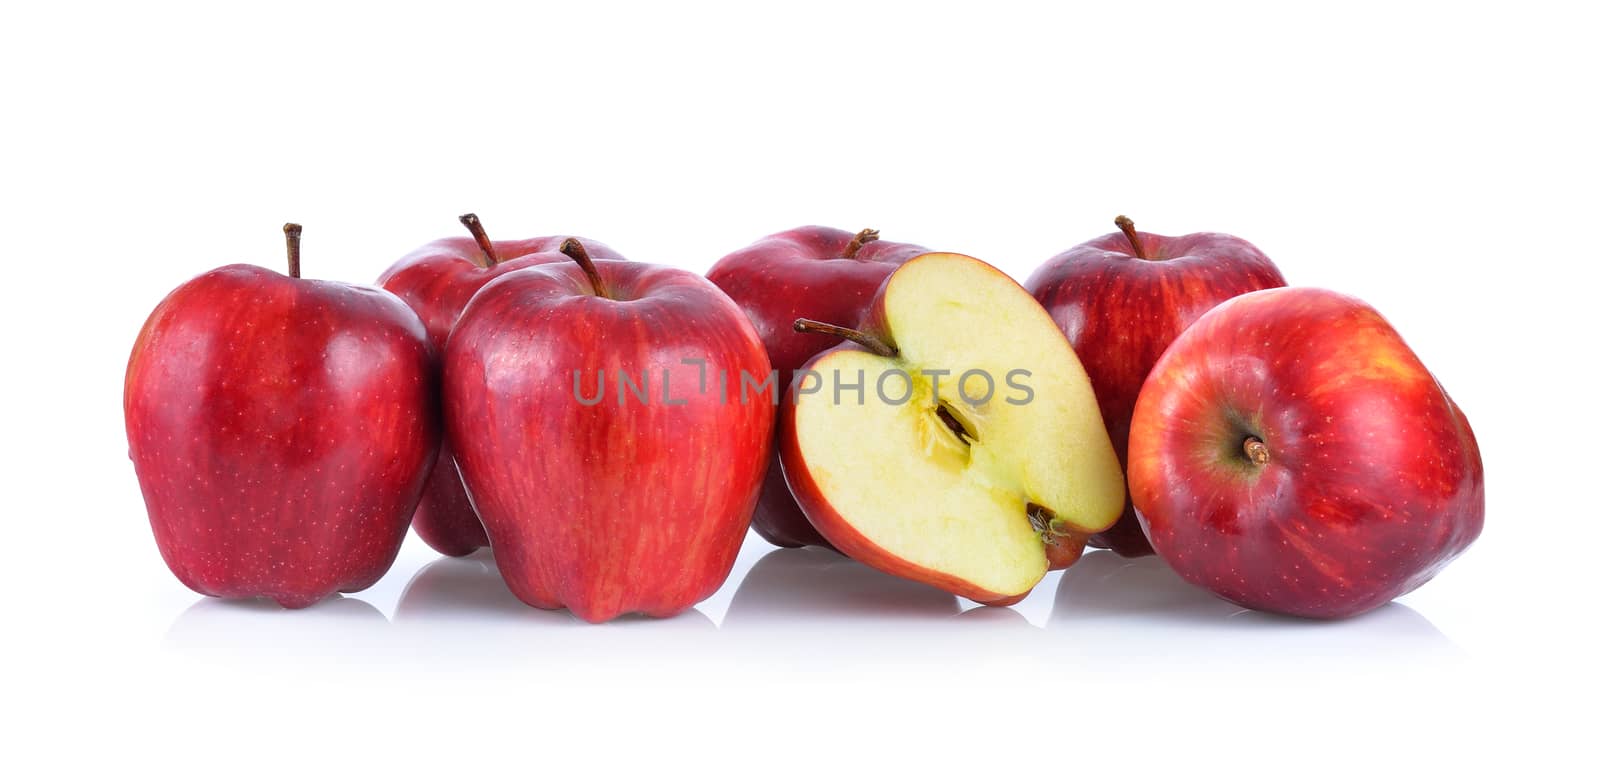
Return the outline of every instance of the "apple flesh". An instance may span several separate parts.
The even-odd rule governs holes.
[[[538,265],[568,261],[558,248],[570,237],[539,237],[530,239],[491,241],[476,215],[468,213],[459,219],[472,236],[439,239],[401,258],[378,278],[379,286],[401,298],[422,319],[434,348],[443,351],[450,333],[470,298],[484,285],[502,274]],[[423,541],[441,554],[461,556],[488,545],[488,539],[463,487],[448,439],[443,444],[411,524]],[[578,239],[592,258],[621,259],[613,250],[593,240]]]
[[[1114,523],[1123,505],[1123,478],[1085,373],[1066,340],[1037,302],[1009,277],[979,260],[951,253],[929,253],[906,262],[884,283],[860,332],[801,321],[799,329],[829,331],[853,340],[814,357],[789,391],[782,409],[782,464],[790,487],[813,525],[844,553],[868,565],[988,604],[1009,604],[1025,596],[1050,567],[1067,563],[1081,552],[1085,537]]]
[[[792,322],[803,317],[845,327],[858,327],[883,281],[903,262],[928,250],[918,246],[881,240],[877,230],[865,229],[855,234],[836,228],[808,226],[775,234],[722,258],[707,273],[707,278],[733,299],[744,311],[758,333],[783,388],[787,388],[794,372],[817,354],[841,342],[840,338],[820,333],[794,332]],[[806,519],[784,480],[775,447],[751,526],[767,541],[781,547],[817,546],[833,547]]]
[[[1170,343],[1210,308],[1238,294],[1286,285],[1283,276],[1269,258],[1246,240],[1224,234],[1200,233],[1171,237],[1137,231],[1129,218],[1119,216],[1115,222],[1122,232],[1096,238],[1057,255],[1040,266],[1025,283],[1066,335],[1091,379],[1100,409],[1119,459],[1126,465],[1129,430],[1135,403],[1147,375]],[[1140,528],[1130,500],[1115,526],[1091,537],[1088,543],[1133,558],[1153,551]]]
[[[1154,368],[1139,397],[1132,421],[1128,479],[1141,520],[1157,553],[1182,577],[1244,607],[1314,618],[1342,618],[1372,610],[1428,581],[1480,534],[1484,518],[1483,468],[1475,436],[1463,413],[1389,323],[1370,306],[1353,298],[1317,288],[1278,288],[1235,297],[1206,314],[1174,342]]]
[[[753,327],[733,302],[698,274],[640,263],[590,260],[574,240],[562,248],[575,262],[529,268],[504,275],[480,290],[464,310],[446,349],[444,392],[447,429],[462,476],[494,549],[497,567],[518,599],[540,609],[568,608],[581,619],[598,623],[630,612],[662,617],[684,612],[723,584],[747,531],[771,447],[773,387],[746,395],[744,379],[775,386],[772,370]]]
[[[434,362],[423,324],[398,298],[375,288],[298,277],[298,226],[288,226],[291,265],[288,277],[251,265],[227,265],[192,279],[168,295],[152,313],[135,342],[125,378],[124,406],[129,447],[158,547],[169,568],[186,585],[204,595],[235,598],[267,597],[290,609],[307,606],[333,593],[358,591],[375,583],[394,561],[438,448],[440,427]]]

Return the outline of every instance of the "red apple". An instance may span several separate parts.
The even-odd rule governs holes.
[[[819,333],[800,333],[791,329],[795,319],[803,317],[847,327],[858,326],[879,286],[899,264],[927,250],[919,246],[881,241],[876,230],[866,229],[855,234],[828,227],[808,226],[772,235],[720,259],[706,275],[745,311],[758,333],[785,390],[794,372],[819,353],[840,343],[839,338]],[[775,448],[751,526],[770,543],[783,547],[814,545],[832,547],[805,517],[784,480]]]
[[[195,591],[217,597],[268,597],[289,608],[305,607],[333,593],[362,590],[377,581],[394,561],[438,448],[440,431],[434,358],[422,323],[398,298],[375,288],[299,278],[298,226],[285,226],[291,252],[288,277],[251,265],[226,265],[190,280],[169,294],[151,314],[134,346],[126,374],[124,404],[130,451],[159,549],[174,575]]]
[[[776,380],[754,328],[731,300],[698,274],[641,263],[590,260],[577,240],[567,240],[562,250],[577,262],[542,266],[505,274],[479,291],[462,314],[446,348],[444,395],[447,429],[462,477],[491,541],[499,570],[518,599],[539,608],[567,607],[580,618],[598,623],[628,612],[670,617],[713,593],[726,578],[747,530],[770,450]]]
[[[1382,316],[1360,300],[1315,288],[1278,288],[1235,297],[1206,314],[1175,341],[1154,368],[1139,397],[1132,421],[1128,476],[1138,514],[1157,553],[1182,577],[1244,607],[1315,618],[1344,618],[1371,610],[1427,582],[1479,535],[1484,519],[1483,467],[1474,434],[1461,410]]]
[[[470,213],[459,217],[472,236],[436,240],[400,259],[379,277],[378,285],[398,296],[421,317],[432,343],[441,353],[460,313],[479,288],[502,274],[536,265],[568,261],[558,248],[569,237],[561,236],[491,242],[476,215]],[[463,488],[448,439],[441,446],[440,455],[427,482],[413,519],[413,527],[427,544],[444,555],[461,556],[488,545],[488,540]],[[622,259],[603,244],[579,238],[592,258]]]
[[[1091,378],[1103,417],[1119,458],[1127,465],[1128,432],[1135,402],[1145,378],[1165,349],[1191,323],[1220,302],[1243,293],[1285,285],[1282,275],[1264,254],[1245,240],[1224,234],[1202,233],[1171,237],[1136,231],[1130,219],[1119,216],[1115,221],[1121,232],[1096,238],[1063,252],[1042,264],[1026,282],[1027,289],[1044,305],[1074,348]],[[1089,543],[1130,557],[1151,554],[1151,548],[1139,526],[1130,501],[1115,526],[1090,538]]]

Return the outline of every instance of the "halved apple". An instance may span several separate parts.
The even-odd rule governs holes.
[[[855,329],[797,320],[797,330],[827,332],[852,340],[815,356],[786,394],[781,458],[786,478],[807,517],[839,550],[871,566],[989,604],[1009,604],[1023,598],[1050,568],[1068,566],[1080,554],[1086,537],[1115,523],[1123,507],[1123,478],[1088,379],[1069,343],[1042,307],[1014,280],[979,260],[953,253],[929,253],[906,262],[881,286],[865,326]]]

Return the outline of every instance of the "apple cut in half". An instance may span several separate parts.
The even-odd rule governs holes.
[[[1042,307],[1016,282],[986,263],[957,253],[927,253],[904,263],[885,281],[858,330],[798,319],[796,330],[832,333],[850,340],[814,357],[786,391],[781,459],[786,479],[809,520],[841,551],[871,566],[988,604],[1005,605],[1023,598],[1050,568],[1066,567],[1080,555],[1087,536],[1113,525],[1123,508],[1123,478],[1086,373],[1061,331]]]

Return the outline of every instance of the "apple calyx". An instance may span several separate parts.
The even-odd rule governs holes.
[[[288,277],[299,279],[301,274],[300,261],[300,245],[302,226],[295,223],[286,223],[283,227],[283,232],[285,236],[288,264]]]
[[[1070,527],[1058,519],[1054,511],[1036,503],[1030,502],[1026,504],[1026,513],[1030,524],[1037,533],[1059,536],[1067,536],[1071,531]]]
[[[879,240],[879,232],[877,229],[866,228],[858,232],[847,244],[841,256],[844,259],[854,259],[862,247],[868,243]]]
[[[492,244],[478,216],[473,213],[466,213],[458,217],[459,222],[467,229],[485,257],[487,263],[482,267],[489,268],[499,264],[499,259],[494,251]]]
[[[1076,532],[1070,525],[1059,519],[1054,511],[1033,502],[1027,502],[1026,513],[1030,526],[1039,536],[1042,543],[1049,547],[1066,547]]]
[[[582,244],[575,238],[566,238],[560,246],[560,252],[575,261],[584,272],[589,281],[595,296],[611,300],[611,295],[603,282],[593,261]]]
[[[818,321],[802,318],[794,320],[792,327],[796,332],[824,334],[841,338],[855,343],[879,356],[894,357],[898,355],[898,349],[878,338],[858,330]]]
[[[1138,259],[1145,260],[1151,259],[1146,254],[1139,238],[1133,221],[1126,216],[1120,215],[1115,218],[1114,223],[1122,232],[1130,243],[1134,254]]]
[[[1268,464],[1271,460],[1270,452],[1266,444],[1260,439],[1252,435],[1245,438],[1242,445],[1242,449],[1247,458],[1255,465],[1260,466]]]

